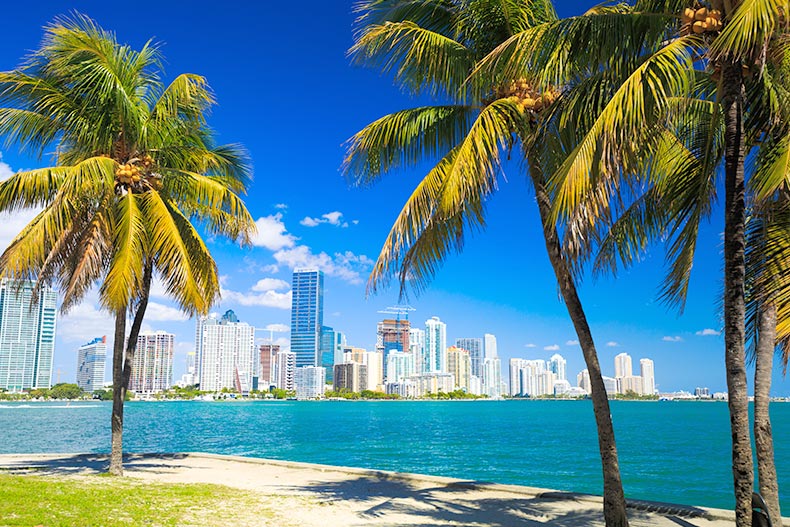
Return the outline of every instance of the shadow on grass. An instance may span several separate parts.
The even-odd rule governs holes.
[[[39,459],[30,459],[22,461],[0,459],[0,472],[14,474],[61,475],[88,474],[100,474],[108,472],[109,464],[109,454],[75,454]],[[123,458],[125,471],[171,472],[180,468],[179,464],[173,464],[172,461],[186,458],[187,454],[124,454]]]

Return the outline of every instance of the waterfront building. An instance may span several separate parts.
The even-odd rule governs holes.
[[[590,377],[588,369],[583,369],[577,376],[577,386],[582,389],[588,394],[592,393]]]
[[[642,380],[643,394],[648,395],[654,395],[656,392],[654,369],[654,364],[652,360],[645,358],[640,359],[640,372]]]
[[[585,397],[589,394],[585,390],[579,387],[574,387],[572,386],[568,392],[568,396],[572,398],[580,398]]]
[[[483,394],[481,378],[475,375],[471,375],[470,377],[468,394],[469,393],[473,395],[478,395],[478,396]]]
[[[321,346],[321,330],[323,326],[323,287],[324,277],[323,272],[317,269],[296,268],[293,273],[292,282],[291,338],[291,351],[296,354],[296,367],[313,366],[318,366],[322,365]]]
[[[414,358],[415,370],[417,374],[425,373],[424,367],[425,343],[425,331],[418,328],[411,328],[409,334],[409,350]]]
[[[456,347],[467,350],[469,352],[471,364],[471,374],[480,378],[482,377],[483,347],[483,338],[458,338],[456,341]]]
[[[403,398],[414,398],[419,397],[418,392],[418,386],[411,380],[406,379],[399,382],[386,382],[385,389],[387,394],[396,394]]]
[[[630,356],[626,353],[619,353],[615,358],[615,378],[619,378],[631,376],[633,375],[632,364],[632,360]]]
[[[378,352],[366,352],[362,363],[367,367],[367,389],[373,391],[383,391],[384,378],[383,375],[383,354]]]
[[[468,392],[470,388],[471,368],[471,361],[470,354],[467,350],[459,348],[455,346],[452,346],[447,349],[447,354],[448,372],[454,375],[455,383],[455,388]]]
[[[258,385],[260,390],[268,390],[272,385],[276,385],[277,380],[276,375],[277,356],[280,351],[280,345],[270,343],[259,345]]]
[[[483,358],[486,359],[498,358],[497,343],[496,337],[492,334],[484,334],[483,343],[484,343],[483,350]]]
[[[485,358],[483,364],[483,377],[482,381],[483,389],[483,394],[488,396],[490,398],[500,398],[502,394],[502,386],[501,363],[499,358],[495,357],[496,358]]]
[[[77,384],[84,392],[91,393],[98,389],[102,389],[104,383],[107,345],[105,336],[94,339],[90,342],[79,347],[77,355],[78,356],[77,367]]]
[[[446,338],[446,324],[442,322],[438,317],[434,316],[426,321],[425,338],[425,347],[423,357],[423,366],[420,370],[427,373],[447,373]]]
[[[277,353],[276,372],[277,388],[287,390],[295,390],[296,354],[290,351],[281,351]]]
[[[694,393],[695,396],[699,398],[709,398],[711,397],[710,393],[709,388],[705,387],[696,387]]]
[[[228,310],[219,320],[215,316],[198,318],[196,332],[196,349],[198,365],[199,388],[204,391],[217,392],[224,388],[234,389],[243,394],[248,393],[252,388],[252,378],[256,368],[257,350],[255,345],[254,328],[246,323],[240,322],[232,310]]]
[[[50,388],[53,363],[56,324],[57,294],[51,287],[45,286],[38,292],[37,302],[32,302],[34,294],[35,281],[3,279],[0,283],[0,389],[15,392],[36,388]]]
[[[382,354],[384,364],[388,365],[388,355],[392,352],[407,352],[410,348],[410,321],[397,318],[395,319],[385,319],[377,324],[376,351]],[[389,380],[389,372],[385,372],[385,377]]]
[[[618,393],[618,383],[617,379],[609,377],[602,376],[602,378],[607,396],[611,398]]]
[[[416,374],[414,362],[414,357],[410,352],[406,351],[401,352],[393,351],[387,356],[386,375],[386,380],[388,383],[393,382],[400,382]]]
[[[553,386],[554,376],[553,372],[547,370],[545,360],[511,359],[510,364],[510,394],[513,396],[528,396],[533,397],[553,393]]]
[[[354,362],[335,364],[334,369],[334,390],[338,391],[343,389],[353,392],[361,392],[367,388],[367,366]]]
[[[324,397],[326,386],[326,371],[324,367],[308,366],[297,367],[295,373],[295,387],[297,399],[315,399]]]
[[[432,372],[434,373],[427,373],[411,377],[410,381],[414,383],[417,397],[423,397],[429,394],[435,394],[441,392],[448,393],[454,390],[455,382],[453,375],[449,373]]]
[[[567,361],[562,356],[558,354],[554,354],[550,359],[548,365],[548,369],[553,372],[558,380],[567,380],[566,371],[566,367]]]
[[[343,362],[355,362],[361,364],[366,364],[366,354],[368,353],[365,348],[361,348],[349,346],[344,347]]]
[[[150,394],[164,391],[172,387],[172,378],[174,351],[174,343],[175,335],[162,331],[157,331],[152,333],[145,332],[138,335],[135,354],[132,363],[129,390],[137,393]]]
[[[569,395],[571,391],[571,385],[567,380],[563,379],[559,379],[553,382],[553,395],[557,396],[564,395]],[[554,372],[550,372],[555,376]]]
[[[620,389],[620,393],[625,394],[631,392],[641,396],[644,392],[643,387],[643,378],[640,376],[634,376],[633,375],[619,378]]]
[[[343,348],[347,345],[345,334],[328,326],[323,326],[321,333],[321,365],[326,368],[327,376],[327,381],[333,381],[333,365],[343,363]]]

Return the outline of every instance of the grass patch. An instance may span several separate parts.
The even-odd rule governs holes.
[[[0,526],[49,527],[114,527],[118,526],[169,527],[198,526],[202,527],[225,526],[233,524],[246,524],[252,514],[260,519],[272,517],[271,511],[263,510],[259,499],[252,493],[213,484],[169,484],[146,482],[130,478],[111,478],[95,476],[71,477],[13,475],[0,473]]]

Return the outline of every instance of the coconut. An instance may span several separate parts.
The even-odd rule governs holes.
[[[704,32],[707,28],[706,24],[702,21],[697,21],[693,23],[692,29],[695,34],[700,34]]]
[[[708,9],[704,7],[702,7],[695,12],[695,17],[694,15],[695,20],[700,21],[704,21],[708,16]]]
[[[531,109],[535,106],[536,102],[535,99],[531,98],[527,97],[529,98],[523,98],[522,103],[527,109]]]
[[[683,22],[684,24],[690,22],[694,19],[695,15],[695,10],[691,8],[685,8],[682,15]]]

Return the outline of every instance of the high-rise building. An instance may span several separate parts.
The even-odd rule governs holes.
[[[259,346],[259,356],[258,379],[259,389],[264,390],[268,390],[271,385],[276,385],[276,373],[277,355],[280,350],[280,346],[276,344],[263,344]]]
[[[383,353],[375,352],[366,352],[364,358],[363,363],[367,368],[367,389],[373,391],[382,391],[384,382],[383,373]]]
[[[106,356],[107,348],[105,335],[94,339],[90,342],[82,346],[78,350],[77,373],[77,384],[84,392],[91,393],[98,389],[103,388],[105,373]]]
[[[395,319],[384,319],[377,324],[376,351],[382,353],[384,365],[388,365],[388,357],[391,352],[406,352],[409,350],[410,338],[410,320],[397,318]],[[389,373],[385,371],[385,377],[389,380]]]
[[[196,331],[196,347],[200,390],[216,392],[226,388],[248,393],[252,388],[252,379],[256,366],[255,328],[246,323],[240,322],[233,311],[228,310],[220,320],[214,317],[203,317],[198,320]]]
[[[313,366],[321,366],[322,362],[321,349],[321,331],[323,324],[323,272],[316,269],[297,269],[293,271],[292,288],[291,334],[291,351],[296,354],[296,367]]]
[[[155,393],[169,389],[172,384],[172,379],[174,344],[175,335],[162,331],[158,331],[154,333],[140,333],[138,336],[135,354],[132,364],[131,375],[129,382],[129,390],[138,393]]]
[[[414,356],[415,372],[418,374],[424,373],[425,338],[425,331],[418,328],[411,328],[409,334],[409,352]]]
[[[438,317],[435,316],[426,321],[425,338],[425,344],[423,358],[423,367],[421,371],[431,373],[447,373],[446,336],[446,324],[442,322]]]
[[[553,393],[553,383],[555,379],[555,374],[546,368],[546,361],[541,360],[515,359],[511,359],[509,364],[510,372],[510,393],[514,396],[525,396],[534,397]]]
[[[470,356],[472,374],[480,378],[482,377],[482,362],[484,357],[483,352],[483,338],[458,338],[456,341],[456,347],[467,350]]]
[[[51,379],[55,339],[57,294],[48,286],[43,287],[38,295],[38,301],[33,303],[35,281],[3,279],[0,283],[0,389],[16,392],[33,388],[51,388]]]
[[[553,354],[549,361],[548,369],[553,372],[558,380],[567,380],[566,371],[566,367],[567,361],[562,356],[558,354]]]
[[[483,377],[482,381],[483,389],[483,393],[490,398],[501,398],[502,383],[501,364],[499,357],[495,357],[493,358],[485,358],[483,364]]]
[[[276,372],[277,388],[287,390],[295,390],[296,354],[290,351],[281,351],[277,353]]]
[[[414,356],[409,351],[399,352],[391,351],[387,358],[386,371],[386,379],[387,383],[399,383],[415,374]]]
[[[643,393],[646,395],[654,395],[656,392],[654,369],[654,364],[652,360],[645,358],[640,359],[640,370],[642,381]]]
[[[644,393],[643,382],[643,378],[639,376],[632,376],[634,375],[620,378],[618,380],[620,384],[620,393],[626,394],[624,393],[632,392],[638,395],[642,395]]]
[[[633,374],[631,357],[626,353],[619,353],[615,358],[615,378],[619,378],[632,376]]]
[[[582,389],[588,394],[592,393],[590,376],[588,369],[583,369],[577,376],[577,386]]]
[[[484,334],[484,338],[483,355],[484,359],[492,359],[498,357],[497,344],[496,337],[492,334]]]
[[[326,370],[322,367],[311,366],[297,367],[295,373],[296,399],[315,399],[324,397],[325,389]]]
[[[466,350],[452,345],[447,351],[448,372],[453,374],[456,388],[469,392],[470,388],[471,370],[471,362],[470,353]]]
[[[334,369],[334,389],[337,391],[342,390],[346,390],[359,393],[367,388],[367,366],[354,362],[335,364]]]
[[[327,381],[333,382],[333,365],[343,363],[343,349],[346,345],[346,338],[343,333],[328,326],[322,326],[321,337],[321,364],[326,370]]]

